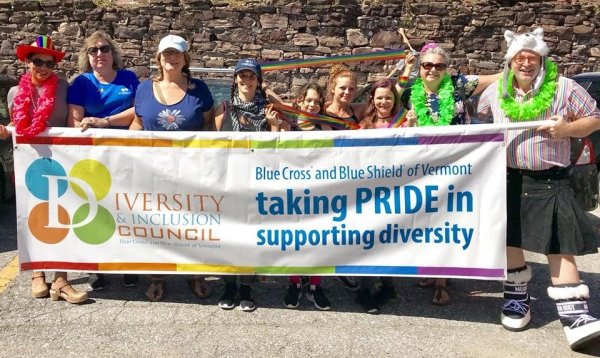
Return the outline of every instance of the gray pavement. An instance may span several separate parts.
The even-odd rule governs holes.
[[[317,311],[303,296],[300,308],[293,310],[283,308],[282,301],[287,284],[285,278],[277,278],[255,284],[258,308],[255,312],[248,313],[238,310],[224,311],[215,306],[223,284],[219,281],[213,282],[218,291],[210,298],[202,301],[193,296],[186,284],[185,277],[169,276],[165,300],[157,303],[146,302],[144,294],[146,279],[142,278],[139,286],[131,288],[122,288],[120,275],[110,277],[110,287],[103,291],[91,292],[88,303],[78,306],[66,302],[32,298],[30,292],[30,273],[20,274],[0,295],[0,357],[43,357],[47,356],[118,357],[158,356],[163,357],[197,356],[202,357],[469,357],[559,357],[600,356],[600,343],[581,353],[572,352],[567,345],[553,304],[545,292],[549,279],[544,257],[531,254],[527,257],[535,273],[529,288],[533,298],[532,325],[527,331],[518,333],[507,332],[499,324],[499,308],[502,302],[501,285],[497,282],[466,280],[451,280],[452,305],[444,307],[430,305],[432,290],[416,288],[414,279],[400,278],[395,283],[401,299],[384,306],[381,315],[366,315],[354,301],[354,296],[336,278],[324,278],[323,285],[334,309],[328,312]],[[14,224],[14,205],[0,204],[0,270],[17,254]],[[584,256],[578,260],[582,276],[593,294],[592,313],[600,317],[600,254]],[[78,289],[89,289],[87,274],[69,274]],[[589,215],[600,231],[600,211]]]

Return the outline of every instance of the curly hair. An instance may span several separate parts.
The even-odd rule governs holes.
[[[330,69],[329,78],[327,86],[327,102],[331,101],[333,96],[333,91],[336,85],[339,78],[350,78],[356,86],[357,80],[356,75],[350,70],[348,66],[341,64],[336,64]]]
[[[100,30],[93,33],[85,39],[83,45],[78,54],[78,64],[80,72],[90,72],[92,69],[87,52],[89,48],[94,47],[98,41],[103,41],[108,43],[111,48],[113,58],[113,62],[112,66],[114,70],[118,70],[123,68],[122,56],[120,49],[117,44],[108,34]]]
[[[377,89],[382,88],[387,88],[391,90],[393,94],[394,98],[394,104],[391,113],[393,116],[399,110],[400,106],[400,98],[398,93],[396,89],[395,83],[390,79],[386,78],[377,81],[374,83],[369,93],[370,94],[368,103],[364,113],[365,113],[363,118],[360,123],[361,127],[367,129],[375,128],[375,124],[377,120],[377,111],[374,104],[374,96]]]
[[[299,94],[296,98],[293,103],[293,107],[297,109],[301,109],[300,103],[304,102],[309,90],[313,90],[317,93],[319,97],[320,113],[322,113],[324,109],[324,101],[323,90],[318,84],[314,83],[308,83],[301,88]]]

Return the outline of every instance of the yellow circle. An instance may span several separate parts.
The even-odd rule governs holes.
[[[108,193],[112,183],[110,172],[108,170],[105,165],[95,160],[89,159],[78,161],[74,166],[73,166],[68,176],[83,180],[90,186],[97,200],[103,199]],[[71,187],[77,195],[83,199],[88,199],[83,190],[77,184],[70,182]]]

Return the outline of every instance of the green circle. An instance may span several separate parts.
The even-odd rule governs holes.
[[[116,229],[115,220],[109,211],[105,208],[101,206],[98,206],[97,214],[91,222],[83,226],[75,228],[73,230],[77,237],[82,241],[88,244],[95,245],[101,244],[109,240],[113,235]],[[88,217],[89,209],[89,204],[85,204],[78,208],[73,217],[73,224],[77,224],[83,222]]]
[[[78,162],[72,167],[69,176],[81,179],[87,183],[92,189],[96,197],[96,200],[101,200],[107,195],[111,186],[111,176],[109,171],[106,166],[97,160],[86,159]],[[85,200],[91,199],[86,197],[83,190],[76,184],[70,183],[72,188],[77,195]]]

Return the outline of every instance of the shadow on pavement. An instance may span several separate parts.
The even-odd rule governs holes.
[[[12,251],[17,250],[16,231],[16,205],[14,200],[8,202],[0,202],[0,253]]]

